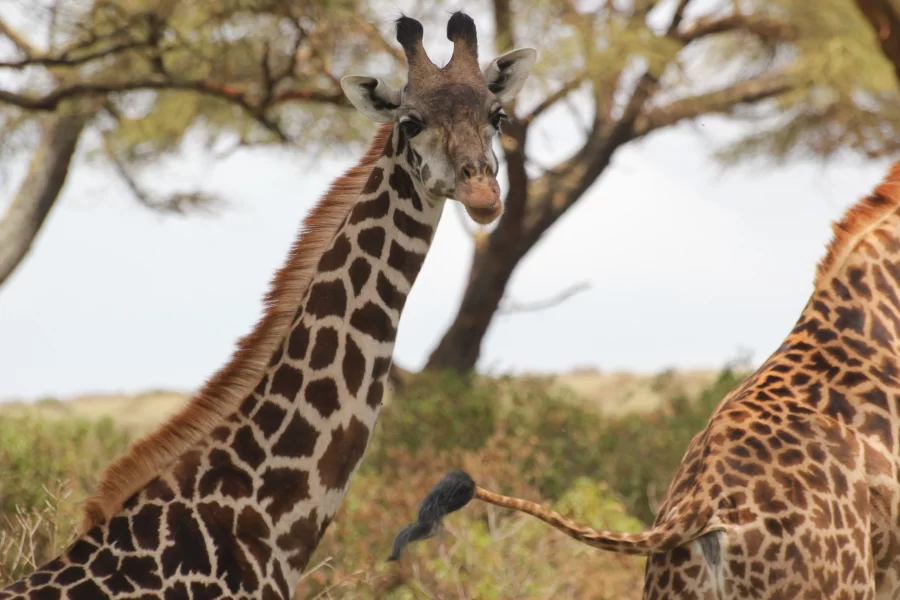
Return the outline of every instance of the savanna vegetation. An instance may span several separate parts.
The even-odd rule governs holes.
[[[718,401],[743,375],[727,368],[699,392],[680,390],[665,373],[654,382],[664,400],[654,410],[611,415],[580,396],[540,379],[475,379],[468,375],[478,363],[481,345],[495,314],[512,304],[505,291],[518,265],[602,175],[618,149],[702,117],[729,120],[742,132],[717,154],[726,162],[836,156],[847,151],[878,158],[898,152],[900,14],[890,0],[816,0],[755,0],[636,0],[581,2],[565,0],[494,0],[473,11],[483,31],[483,56],[529,45],[539,48],[542,58],[499,143],[506,174],[506,215],[495,229],[472,231],[471,271],[456,316],[429,356],[430,372],[408,377],[386,407],[366,460],[297,591],[297,598],[636,598],[640,590],[642,560],[593,551],[528,518],[476,504],[450,517],[443,535],[412,547],[401,565],[385,563],[395,532],[411,519],[422,496],[445,471],[462,467],[486,487],[545,503],[596,527],[635,531],[648,525],[689,440],[704,424]],[[27,172],[0,215],[0,285],[9,285],[57,201],[70,170],[91,159],[125,182],[137,203],[151,210],[180,214],[217,206],[204,189],[162,194],[142,175],[144,168],[180,152],[187,139],[201,142],[212,155],[268,146],[311,153],[357,151],[372,127],[352,112],[338,85],[340,76],[353,72],[385,74],[396,84],[404,59],[389,33],[397,4],[352,0],[9,0],[0,5],[0,170],[15,159],[28,162]],[[37,418],[36,411],[0,412],[0,584],[18,578],[55,555],[72,539],[83,500],[105,464],[125,448],[134,431],[119,420]],[[439,38],[450,2],[401,3]],[[562,150],[551,157],[539,153],[560,127],[572,132]]]
[[[483,486],[549,504],[565,514],[603,528],[638,532],[653,519],[654,509],[692,436],[704,425],[714,405],[744,374],[728,367],[699,393],[686,394],[669,373],[660,374],[650,383],[664,400],[655,410],[606,417],[597,403],[545,378],[466,379],[455,375],[419,375],[409,378],[386,406],[364,464],[297,591],[296,598],[470,598],[493,599],[583,598],[639,598],[643,560],[613,555],[589,549],[532,519],[476,503],[449,518],[440,537],[411,546],[400,565],[386,562],[395,532],[413,518],[419,501],[442,474],[457,467],[467,469]],[[0,584],[16,579],[57,554],[72,539],[79,520],[80,501],[90,493],[102,467],[126,447],[131,431],[110,417],[53,419],[34,417],[39,408],[0,415]]]

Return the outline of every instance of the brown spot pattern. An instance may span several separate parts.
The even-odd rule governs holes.
[[[331,272],[343,268],[351,251],[351,244],[346,234],[342,233],[335,238],[331,247],[322,256],[319,262],[318,268],[320,272]]]
[[[275,455],[298,459],[312,456],[320,433],[298,412],[294,412],[290,422],[271,449]]]
[[[349,220],[350,225],[355,225],[364,221],[380,219],[386,216],[390,208],[391,201],[388,192],[383,192],[376,197],[369,200],[359,202],[352,211]]]
[[[322,369],[330,365],[334,362],[338,348],[338,333],[334,328],[328,327],[322,327],[318,331],[309,364],[312,369]]]
[[[386,237],[385,230],[380,227],[371,227],[361,231],[358,236],[357,243],[362,251],[376,259],[380,259],[382,255]]]
[[[345,342],[344,347],[345,351],[342,366],[342,373],[350,395],[356,396],[362,383],[363,378],[365,374],[366,364],[365,357],[358,345],[354,341],[352,336],[348,333],[345,338]]]
[[[305,395],[306,401],[315,408],[323,417],[328,418],[340,408],[339,396],[337,385],[333,379],[328,377],[310,381],[306,388]]]
[[[309,498],[309,486],[308,473],[297,470],[285,468],[273,468],[267,470],[262,476],[263,483],[257,494],[257,502],[264,503],[267,499],[272,501],[266,508],[266,511],[276,522],[298,503]]]
[[[411,286],[412,285],[421,269],[425,256],[414,252],[408,251],[395,242],[392,241],[388,258],[388,265],[402,274]]]
[[[318,469],[322,483],[327,489],[343,489],[347,483],[351,474],[363,455],[369,438],[369,430],[367,426],[354,416],[346,427],[340,426],[332,431],[332,436],[328,446],[319,463]]]
[[[293,401],[298,393],[303,384],[304,378],[302,371],[287,364],[282,364],[275,373],[273,377],[270,391],[274,394],[279,394],[289,401]]]
[[[320,319],[330,316],[334,316],[343,317],[346,311],[347,297],[343,282],[340,280],[325,282],[319,282],[312,286],[307,304],[307,311],[314,317]]]
[[[362,333],[368,335],[377,341],[382,342],[386,342],[394,340],[396,336],[396,329],[391,319],[387,313],[375,303],[369,301],[361,307],[355,310],[351,316],[350,325]]]
[[[355,297],[359,296],[371,273],[371,266],[365,259],[360,257],[354,260],[349,271],[351,282]]]

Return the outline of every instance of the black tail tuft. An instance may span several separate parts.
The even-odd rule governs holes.
[[[388,560],[393,561],[399,560],[402,551],[409,543],[431,537],[440,530],[443,517],[462,508],[475,496],[475,482],[466,472],[459,470],[447,474],[436,484],[423,500],[419,507],[417,522],[406,526],[395,537],[392,553]]]

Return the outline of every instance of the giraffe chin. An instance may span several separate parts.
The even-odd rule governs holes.
[[[466,205],[465,208],[470,217],[477,223],[483,225],[489,224],[496,220],[503,213],[503,204],[498,200],[494,206],[489,208],[474,208]]]
[[[456,185],[456,198],[463,204],[471,218],[479,224],[489,224],[498,218],[503,213],[503,207],[500,197],[500,186],[493,177],[485,177],[475,180],[468,180]]]

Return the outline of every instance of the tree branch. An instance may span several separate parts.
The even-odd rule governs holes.
[[[701,115],[730,112],[736,105],[753,103],[780,95],[797,87],[797,79],[786,73],[774,73],[760,76],[739,82],[722,89],[673,101],[666,105],[654,108],[641,115],[635,122],[634,137],[641,137],[657,129],[670,126],[680,121],[697,117]]]
[[[27,110],[44,111],[55,111],[63,101],[76,98],[144,90],[173,90],[192,91],[216,97],[234,103],[243,109],[263,126],[274,134],[283,142],[288,140],[287,136],[280,128],[277,123],[269,118],[257,107],[248,102],[243,93],[232,86],[205,81],[174,81],[161,78],[146,80],[140,80],[118,83],[79,83],[58,88],[42,96],[31,96],[0,90],[0,102],[14,105]],[[312,92],[304,94],[307,99],[322,99],[321,95]],[[293,96],[285,93],[285,99],[300,98],[301,91],[296,91]]]
[[[0,217],[0,285],[2,285],[26,256],[38,234],[45,219],[54,205],[65,183],[80,136],[90,117],[88,113],[49,115],[42,123],[40,139],[30,161],[26,176],[10,205]]]
[[[599,102],[595,102],[594,122],[581,148],[570,158],[564,161],[556,168],[544,175],[531,186],[530,192],[534,200],[534,207],[529,212],[523,233],[517,241],[522,250],[523,255],[556,220],[577,202],[608,166],[616,150],[635,137],[635,126],[647,103],[659,89],[659,74],[647,69],[637,81],[618,119],[610,123]],[[689,0],[681,0],[666,31],[671,31],[680,21]]]
[[[580,87],[585,82],[586,73],[582,72],[571,80],[565,83],[561,88],[545,97],[540,103],[521,119],[524,124],[529,125],[544,112],[549,109],[558,102],[566,98],[570,94]]]
[[[792,29],[787,23],[767,17],[738,14],[731,14],[726,16],[716,17],[703,17],[695,21],[683,29],[672,31],[668,36],[686,44],[701,38],[720,33],[736,31],[746,31],[763,38],[785,40],[791,39],[793,34]]]
[[[683,20],[684,14],[691,0],[679,0],[674,13],[667,30],[667,35],[672,35],[678,28]]]
[[[116,54],[129,50],[140,48],[148,46],[148,42],[142,41],[129,41],[118,45],[88,53],[75,57],[67,56],[68,53],[58,56],[31,55],[18,61],[0,61],[0,68],[15,69],[19,70],[31,66],[58,67],[75,67]]]
[[[119,158],[107,147],[107,155],[114,169],[140,204],[154,211],[166,213],[185,214],[190,210],[204,210],[209,211],[215,205],[220,203],[219,199],[209,194],[200,191],[188,192],[175,192],[167,196],[159,197],[143,189],[128,169],[124,162]]]
[[[511,13],[510,0],[493,0],[495,27],[495,48],[498,54],[512,50],[515,46],[516,42]]]
[[[508,314],[528,312],[535,312],[552,308],[561,304],[577,294],[585,291],[590,288],[589,282],[579,282],[569,287],[546,299],[530,303],[506,303],[499,306],[496,312],[498,314]]]
[[[35,56],[41,53],[15,30],[0,18],[0,34],[4,35],[23,53],[27,56]]]

